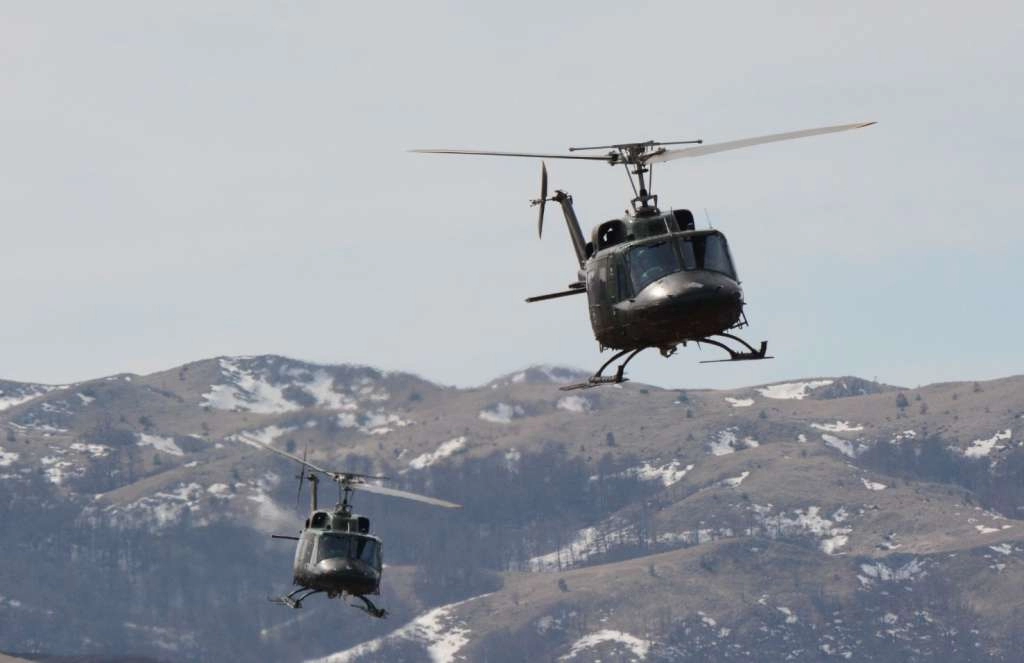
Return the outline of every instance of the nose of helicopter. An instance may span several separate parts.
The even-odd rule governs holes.
[[[707,271],[685,271],[668,275],[647,286],[635,299],[638,314],[649,323],[685,329],[685,336],[695,338],[711,335],[725,330],[737,322],[742,310],[742,290],[737,282],[723,274]]]
[[[379,572],[368,564],[359,559],[339,558],[323,559],[315,565],[315,573],[323,580],[339,586],[344,586],[349,591],[375,587],[380,577]]]

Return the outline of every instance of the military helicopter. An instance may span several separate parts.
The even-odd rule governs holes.
[[[387,611],[376,606],[368,596],[379,594],[383,568],[381,539],[370,534],[370,518],[353,513],[350,497],[356,490],[412,500],[444,508],[462,508],[456,503],[369,483],[387,478],[325,469],[308,461],[306,450],[301,458],[254,440],[246,440],[250,443],[300,463],[299,494],[305,481],[311,482],[311,509],[299,536],[271,535],[275,539],[298,541],[293,564],[293,583],[299,588],[285,595],[269,598],[271,602],[296,609],[301,608],[304,600],[315,594],[326,593],[329,598],[352,596],[361,601],[362,605],[351,605],[376,618],[387,617]],[[318,502],[320,474],[335,482],[339,488],[339,502],[330,510],[320,508]]]
[[[661,210],[652,188],[654,164],[770,143],[868,127],[875,121],[817,128],[704,145],[702,140],[649,141],[585,147],[569,147],[569,153],[601,151],[605,154],[547,154],[455,149],[418,149],[411,152],[424,153],[585,160],[624,166],[634,195],[624,216],[605,221],[593,228],[589,242],[585,238],[574,210],[572,195],[558,189],[549,197],[546,165],[542,162],[540,197],[530,202],[538,208],[538,235],[542,236],[545,206],[548,200],[560,204],[578,263],[577,279],[563,291],[526,298],[529,303],[587,293],[591,325],[601,351],[611,348],[618,351],[585,382],[563,386],[564,391],[626,381],[624,367],[644,349],[656,348],[667,358],[690,342],[715,346],[727,352],[728,358],[714,361],[768,360],[766,340],[757,349],[730,331],[747,326],[742,290],[725,236],[719,230],[696,228],[693,213],[686,209]],[[621,357],[627,357],[609,377],[603,372]],[[669,149],[677,144],[697,146]]]

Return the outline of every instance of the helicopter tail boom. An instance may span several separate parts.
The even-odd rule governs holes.
[[[573,207],[572,197],[564,191],[558,190],[551,199],[560,204],[566,221],[573,247],[577,257],[578,262],[578,266],[582,268],[588,257],[585,240]]]

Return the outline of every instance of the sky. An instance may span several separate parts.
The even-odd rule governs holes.
[[[416,155],[406,150],[438,147],[561,152],[570,145],[699,138],[712,142],[848,122],[878,121],[870,128],[661,165],[654,185],[663,207],[689,208],[727,234],[744,286],[751,341],[768,340],[773,361],[702,365],[714,352],[688,347],[669,360],[646,352],[629,366],[632,379],[667,387],[735,387],[800,377],[854,375],[905,386],[1024,373],[1021,160],[1024,153],[1024,4],[1007,2],[954,3],[688,2],[243,2],[6,2],[0,10],[0,378],[63,384],[121,372],[149,373],[210,356],[274,353],[325,363],[363,363],[467,387],[536,362],[595,368],[603,361],[579,297],[526,305],[524,297],[563,289],[575,276],[572,248],[556,208],[540,241],[528,200],[538,194],[540,164],[534,160]],[[624,174],[599,163],[548,162],[551,186],[572,193],[584,230],[623,211],[630,197]]]

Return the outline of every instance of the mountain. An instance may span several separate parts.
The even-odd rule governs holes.
[[[0,650],[21,657],[137,657],[155,660],[502,661],[543,660],[1017,660],[1024,576],[1024,377],[903,389],[852,377],[817,377],[734,390],[667,390],[635,383],[566,394],[556,386],[581,378],[573,368],[536,366],[467,390],[445,387],[419,377],[360,366],[324,366],[273,356],[211,358],[147,376],[121,375],[61,386],[0,382]],[[292,546],[267,535],[295,533],[305,514],[292,463],[252,446],[254,440],[301,453],[322,465],[393,476],[393,485],[465,504],[457,513],[361,492],[355,502],[384,540],[386,566],[381,603],[393,614],[374,621],[336,601],[312,599],[295,612],[265,601],[289,588]]]

